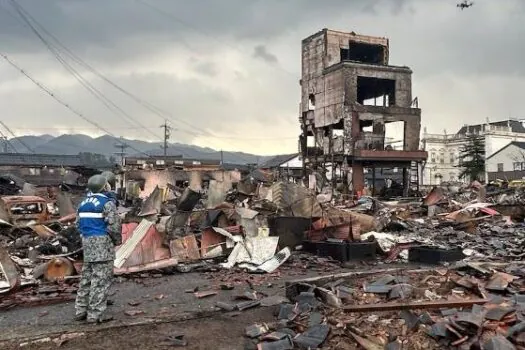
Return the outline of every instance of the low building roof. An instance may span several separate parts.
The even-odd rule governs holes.
[[[0,153],[0,165],[27,166],[32,166],[41,167],[45,166],[62,167],[74,167],[81,166],[81,158],[77,155],[65,155],[43,154],[17,153]]]
[[[278,155],[271,158],[260,166],[259,168],[263,169],[267,169],[279,167],[279,166],[287,162],[298,156],[298,152],[293,154],[288,154]]]

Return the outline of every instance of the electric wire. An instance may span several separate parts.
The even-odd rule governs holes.
[[[50,96],[59,103],[65,107],[69,110],[74,114],[82,119],[88,123],[96,127],[107,134],[112,137],[116,140],[121,140],[117,137],[107,129],[102,126],[96,122],[91,120],[83,114],[75,109],[56,95],[54,92],[31,76],[28,72],[23,69],[9,58],[6,54],[0,53],[0,56],[9,64],[17,70],[34,84]],[[152,156],[137,149],[130,145],[128,146],[135,151],[148,157]]]
[[[12,5],[22,20],[44,45],[72,76],[85,88],[110,111],[116,115],[128,120],[129,122],[134,123],[139,126],[152,135],[157,138],[159,138],[157,135],[143,125],[108,98],[87,80],[71,65],[67,62],[54,45],[46,40],[34,26],[31,21],[35,21],[33,17],[20,5],[15,0],[11,0]]]
[[[145,108],[157,115],[174,123],[173,119],[185,124],[199,131],[200,132],[196,132],[183,129],[177,127],[175,131],[179,130],[197,136],[205,136],[220,139],[269,140],[286,139],[281,137],[269,138],[243,138],[232,136],[218,136],[213,134],[206,130],[201,129],[183,120],[176,119],[167,112],[119,86],[83,60],[75,54],[68,48],[55,36],[51,33],[26,10],[14,0],[10,0],[13,6],[19,15],[32,31],[53,54],[58,61],[89,91],[103,103],[109,110],[117,109],[122,114],[126,115],[125,111],[108,99],[79,74],[62,56],[60,50],[63,50],[67,56],[76,63],[88,70]],[[57,45],[48,42],[38,31],[38,29],[51,38]],[[237,156],[247,162],[251,162],[238,153]],[[137,122],[144,130],[151,132],[148,128]],[[155,133],[151,133],[156,137]]]
[[[1,121],[0,120],[0,125],[2,125],[13,137],[15,139],[23,146],[32,153],[35,153],[35,151],[19,138],[18,138],[12,130],[7,126],[5,122]]]

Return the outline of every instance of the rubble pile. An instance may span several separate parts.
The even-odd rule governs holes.
[[[365,276],[349,273],[290,282],[287,286],[287,297],[295,303],[281,303],[275,322],[246,326],[247,348],[276,350],[301,348],[352,349],[358,348],[371,349],[438,349],[447,348],[470,349],[474,348],[493,349],[511,349],[524,345],[525,329],[525,307],[521,293],[525,284],[523,267],[512,266],[502,271],[480,265],[465,264],[454,269],[415,270],[409,271],[398,270],[394,273],[370,273]]]
[[[248,284],[253,291],[230,304],[217,304],[221,310],[236,311],[279,304],[285,297],[267,296],[256,291],[257,286],[269,286],[284,276],[302,276],[315,273],[321,276],[316,281],[304,280],[286,286],[286,299],[295,302],[281,305],[277,323],[256,325],[246,328],[248,342],[260,349],[325,348],[344,349],[349,343],[369,349],[395,348],[416,342],[430,348],[478,343],[483,344],[488,337],[493,342],[520,344],[521,300],[525,272],[517,263],[524,257],[525,229],[521,209],[525,196],[520,190],[486,193],[477,185],[461,188],[435,188],[423,198],[412,198],[386,202],[365,196],[355,201],[342,200],[325,191],[320,195],[298,184],[285,182],[259,182],[249,179],[228,190],[216,184],[206,191],[172,186],[162,189],[158,185],[147,198],[132,200],[132,207],[120,205],[118,210],[123,220],[122,232],[123,242],[116,250],[115,274],[145,273],[161,270],[170,273],[203,272],[210,281],[209,290],[190,290],[198,299],[211,297],[221,291]],[[74,225],[75,215],[71,199],[61,193],[56,196],[60,215],[29,216],[30,209],[43,203],[41,197],[9,196],[0,199],[29,213],[6,212],[2,221],[0,259],[1,272],[0,293],[7,295],[0,301],[0,309],[60,302],[73,299],[82,265],[81,238]],[[444,266],[421,271],[398,270],[380,275],[370,275],[369,267],[392,262]],[[344,268],[363,266],[364,273],[338,273]]]

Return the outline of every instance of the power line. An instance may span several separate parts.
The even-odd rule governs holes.
[[[64,45],[41,24],[32,16],[21,5],[17,4],[15,0],[11,0],[12,5],[32,31],[44,44],[53,54],[57,59],[75,78],[83,86],[106,106],[110,111],[114,112],[111,106],[116,109],[122,114],[133,120],[133,118],[125,113],[122,109],[109,100],[99,91],[86,80],[69,64],[62,57],[57,46],[49,43],[38,31],[28,19],[31,19],[39,29],[50,37],[65,51],[67,56],[78,64],[84,67],[123,93],[132,98],[139,103],[161,117],[166,113],[159,108],[154,106],[149,103],[130,93],[116,84],[96,70],[76,55]],[[137,121],[134,121],[144,129],[157,138],[162,141],[158,136]],[[188,132],[191,134],[198,135],[194,132]],[[184,157],[188,155],[183,152]],[[190,123],[185,123],[193,127]]]
[[[11,60],[10,60],[8,56],[0,52],[0,56],[13,67],[16,69],[42,90],[45,92],[59,103],[68,109],[76,115],[85,121],[103,131],[107,134],[118,140],[118,138],[112,133],[97,123],[91,120],[73,108],[68,104],[56,96],[57,95],[44,85],[35,79],[24,70]],[[129,147],[137,152],[145,155],[151,157],[150,155],[131,146]]]
[[[19,138],[18,138],[12,130],[2,121],[0,121],[0,125],[2,125],[13,137],[14,138],[30,152],[33,153],[35,153],[35,151]]]
[[[157,115],[163,119],[170,119],[174,117],[169,118],[169,113],[154,105],[144,100],[132,93],[126,90],[105,76],[74,53],[68,48],[55,36],[51,33],[29,13],[13,0],[10,0],[17,6],[23,11],[24,11],[26,16],[30,18],[40,30],[50,37],[72,60],[97,76],[136,102],[140,104],[151,112]],[[201,131],[193,125],[183,120],[177,120],[199,131]],[[181,129],[181,130],[192,134],[197,135],[193,132]],[[203,136],[212,136],[207,131]]]
[[[17,4],[15,0],[10,0],[13,2],[39,27],[39,29],[55,41],[58,46],[75,62],[94,74],[116,89],[161,118],[173,122],[174,119],[198,131],[197,132],[179,128],[178,128],[173,131],[180,131],[188,133],[195,136],[199,136],[210,137],[218,139],[234,139],[254,140],[254,138],[247,138],[227,136],[219,136],[206,130],[197,127],[192,124],[180,119],[175,118],[168,112],[159,107],[154,105],[123,88],[105,76],[74,53],[68,48],[55,36],[51,33],[19,4]],[[268,138],[269,140],[283,139],[281,138]],[[261,140],[265,140],[266,138],[258,138]]]
[[[46,40],[39,32],[31,22],[32,20],[38,27],[42,27],[31,14],[14,0],[10,1],[15,10],[23,21],[28,25],[30,29],[47,48],[53,55],[72,76],[110,111],[116,115],[138,125],[157,138],[159,137],[152,132],[108,98],[79,73],[73,66],[68,63],[60,53],[59,49],[54,45]]]
[[[106,106],[112,112],[116,109],[126,116],[132,119],[132,117],[126,114],[123,110],[108,99],[99,91],[85,79],[64,59],[59,51],[59,46],[70,59],[94,74],[118,90],[161,118],[172,121],[174,119],[191,127],[199,132],[191,131],[179,128],[177,130],[189,133],[195,136],[202,136],[220,139],[236,139],[235,137],[223,136],[225,137],[218,136],[206,130],[197,127],[183,120],[179,120],[170,115],[169,113],[126,90],[115,83],[77,56],[63,44],[40,23],[20,5],[14,0],[10,0],[14,8],[25,23],[29,26],[31,30],[44,44],[53,54],[55,57],[79,82],[83,86]],[[38,31],[35,27],[36,26],[44,33],[57,43],[54,45],[47,41]],[[136,121],[137,122],[143,129],[150,130]],[[246,163],[250,161],[241,156]],[[156,137],[158,136],[149,131]],[[31,21],[35,24],[34,27]],[[252,138],[245,138],[251,140]],[[16,17],[9,13],[11,16]]]

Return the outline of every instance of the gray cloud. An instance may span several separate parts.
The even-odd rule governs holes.
[[[244,149],[263,153],[288,152],[297,150],[299,88],[301,40],[324,27],[390,38],[391,64],[410,66],[413,70],[414,96],[418,96],[423,110],[423,124],[438,133],[445,128],[451,132],[465,122],[478,122],[489,116],[493,120],[525,115],[518,96],[525,86],[521,78],[525,72],[521,59],[525,50],[525,27],[521,25],[525,4],[522,0],[478,0],[472,8],[461,12],[455,7],[456,1],[428,0],[286,0],[230,0],[226,1],[206,0],[16,0],[46,28],[77,54],[113,80],[142,98],[170,112],[175,120],[177,141],[228,149]],[[127,124],[112,114],[75,82],[27,27],[21,24],[9,0],[0,0],[0,52],[5,53],[81,111],[115,131],[130,137],[150,137],[142,132],[123,128]],[[0,103],[6,113],[5,122],[21,129],[32,128],[36,132],[50,126],[93,129],[42,93],[12,68],[0,63]],[[162,119],[138,105],[75,64],[76,68],[120,106],[149,127],[156,128]],[[256,139],[280,137],[282,141],[249,141],[250,136]],[[218,138],[202,137],[206,132],[212,132]],[[201,130],[192,134],[186,129]]]
[[[190,62],[192,63],[190,63],[195,71],[206,76],[211,77],[217,76],[218,72],[218,69],[214,63],[212,62],[201,61],[197,59],[193,58],[192,58]]]
[[[259,45],[254,48],[253,57],[262,59],[263,60],[269,63],[273,64],[278,62],[278,61],[277,57],[273,54],[267,51],[267,47],[263,45]]]

